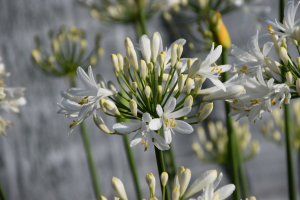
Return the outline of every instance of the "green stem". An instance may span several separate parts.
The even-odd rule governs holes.
[[[135,160],[130,146],[129,144],[129,140],[127,135],[124,135],[123,138],[126,151],[127,157],[128,158],[131,170],[134,181],[135,186],[137,195],[139,200],[142,200],[143,198],[143,197],[140,186],[137,171]],[[119,119],[118,121],[120,122]]]
[[[166,172],[164,164],[163,152],[154,146],[155,150],[157,164],[159,177],[161,176],[162,172]],[[165,200],[169,200],[169,198],[168,187],[165,187]],[[163,134],[163,128],[161,128],[158,133],[159,134],[162,136]],[[160,180],[161,188],[162,194],[163,192],[163,187],[161,182]]]
[[[241,184],[243,194],[245,199],[248,198],[249,198],[248,185],[245,172],[243,165],[243,161],[241,152],[237,149],[236,148],[237,155],[238,153],[239,165],[239,169]],[[237,145],[236,146],[237,148]]]
[[[236,147],[236,136],[234,132],[232,121],[232,118],[227,115],[230,113],[230,106],[228,102],[225,102],[226,116],[227,131],[229,140],[228,143],[229,146],[228,151],[228,155],[231,172],[232,180],[236,188],[234,192],[233,193],[233,199],[236,200],[240,200],[240,187],[239,183],[238,166],[239,166],[238,161],[239,163],[236,153],[237,148]],[[222,62],[222,64],[227,64],[227,49],[223,49],[221,56]],[[224,82],[228,80],[229,76],[228,72],[226,72],[222,74],[222,82]]]
[[[100,197],[101,193],[100,188],[97,177],[97,173],[93,158],[91,149],[90,142],[87,131],[84,121],[80,123],[80,126],[81,134],[83,141],[84,145],[88,163],[90,173],[94,190],[94,192],[97,200]],[[72,87],[76,87],[76,83],[74,77],[71,77],[71,85]]]
[[[0,185],[0,199],[2,200],[6,200],[6,198],[3,190],[1,186],[1,183]]]
[[[139,22],[140,25],[141,35],[139,35],[139,37],[144,34],[147,34],[146,22],[143,10],[143,6],[142,5],[141,0],[135,0],[135,1],[137,8],[138,12],[137,14],[137,18]]]
[[[168,181],[170,188],[173,188],[174,179],[177,172],[177,168],[174,154],[173,149],[173,145],[171,144],[169,144],[170,148],[169,150],[163,152],[165,159],[166,166],[167,172],[169,175],[169,181]]]

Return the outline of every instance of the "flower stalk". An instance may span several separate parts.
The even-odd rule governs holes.
[[[3,190],[1,186],[1,183],[0,185],[0,199],[2,200],[6,200],[6,198]]]

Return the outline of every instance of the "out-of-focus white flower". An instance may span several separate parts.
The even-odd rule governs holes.
[[[4,99],[0,101],[0,108],[2,108],[6,111],[9,112],[13,113],[11,112],[19,113],[19,106],[22,106],[26,104],[26,100],[23,93],[25,89],[25,88],[18,87],[14,88],[7,88],[9,87],[5,88],[4,89],[5,96]]]
[[[0,135],[6,135],[4,136],[8,135],[6,133],[6,129],[10,128],[9,127],[9,125],[14,125],[14,123],[8,120],[6,120],[0,116]]]

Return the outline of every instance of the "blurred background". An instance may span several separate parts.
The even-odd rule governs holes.
[[[94,199],[94,195],[83,145],[78,127],[68,138],[70,120],[56,113],[59,108],[56,104],[60,101],[60,91],[69,89],[69,83],[67,79],[47,76],[35,68],[31,60],[31,51],[34,47],[34,36],[38,35],[47,47],[51,45],[47,43],[47,33],[50,28],[57,30],[63,24],[69,27],[74,25],[86,31],[87,45],[93,45],[94,37],[99,31],[102,35],[101,43],[104,53],[99,63],[93,68],[94,74],[102,73],[107,80],[117,81],[111,69],[110,55],[120,53],[125,55],[124,40],[128,36],[134,43],[138,41],[133,25],[110,24],[104,24],[92,18],[88,9],[75,0],[0,0],[0,49],[7,71],[13,74],[6,81],[6,85],[26,87],[25,96],[28,102],[26,106],[22,107],[20,113],[12,115],[1,111],[3,117],[12,120],[15,125],[9,128],[7,137],[0,137],[0,181],[8,199],[34,200],[39,199],[51,200],[55,199],[66,200]],[[272,114],[264,113],[262,122],[250,123],[252,138],[260,141],[261,153],[244,164],[249,181],[250,194],[261,200],[280,200],[287,199],[286,158],[284,148],[266,139],[259,130]],[[102,192],[107,198],[112,199],[114,195],[111,185],[111,178],[115,176],[122,180],[125,186],[129,199],[136,199],[133,182],[124,148],[122,137],[117,135],[108,135],[100,131],[90,117],[86,122],[88,128],[93,154],[98,172],[98,176]],[[192,181],[196,179],[200,174],[209,169],[217,169],[219,173],[227,171],[222,165],[210,164],[200,161],[191,147],[192,142],[198,141],[198,135],[194,133],[190,135],[176,134],[173,140],[177,165],[192,169]],[[241,27],[243,11],[235,11],[223,16],[223,21],[230,34],[232,43],[241,48],[246,45],[248,38],[255,34],[255,25],[251,24]],[[154,149],[150,147],[145,153],[143,145],[132,148],[138,167],[138,172],[144,196],[148,196],[148,187],[144,179],[145,175],[151,172],[158,178]],[[165,45],[169,46],[172,41],[172,33],[160,16],[154,16],[147,24],[149,35],[157,31],[161,33]],[[215,103],[213,112],[208,120],[225,120],[224,102],[220,101]],[[278,18],[278,1],[265,0],[261,3],[270,7],[272,11],[268,15],[272,18]],[[184,51],[189,53],[189,57],[196,57],[204,59],[207,53],[202,54],[190,52],[185,44]],[[101,115],[110,129],[115,119]],[[263,23],[261,33],[266,33],[267,24]],[[229,177],[225,175],[222,184],[229,183]],[[294,155],[295,169],[297,169],[298,158]],[[296,171],[298,184],[299,171]],[[230,62],[233,63],[234,59],[230,57]],[[242,119],[241,123],[248,121]]]

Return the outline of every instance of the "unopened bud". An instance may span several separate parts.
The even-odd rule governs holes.
[[[150,192],[152,193],[151,197],[153,195],[154,197],[155,193],[155,178],[153,174],[151,173],[149,174],[147,174],[146,177],[146,181],[150,189]]]
[[[152,62],[148,63],[147,67],[148,65],[148,69],[151,73],[153,70],[153,63]]]
[[[178,44],[174,43],[176,44],[173,44],[171,51],[171,67],[174,67],[177,60],[177,52]]]
[[[194,84],[194,80],[192,78],[188,78],[186,82],[187,95],[188,94],[190,93],[192,88]]]
[[[147,99],[149,99],[150,98],[151,90],[149,86],[146,86],[144,90],[144,94],[145,93]]]
[[[138,86],[139,85],[135,82],[132,82],[132,88],[135,92],[137,90]]]
[[[191,173],[190,169],[185,169],[185,171],[181,173],[180,182],[180,196],[182,196],[185,192],[187,188],[191,178]]]
[[[162,172],[161,176],[161,180],[162,186],[166,186],[168,179],[168,173],[166,172]]]
[[[130,69],[130,64],[127,57],[124,57],[124,68],[126,71]]]
[[[294,85],[294,82],[292,73],[290,71],[286,73],[286,77],[288,85],[291,87]]]
[[[123,71],[124,63],[124,59],[122,55],[121,54],[117,54],[118,61],[118,65],[120,70]]]
[[[81,39],[80,41],[80,45],[81,51],[84,51],[86,47],[87,41],[86,43],[86,39]]]
[[[180,59],[183,51],[183,46],[182,45],[178,45],[177,52],[177,59]]]
[[[120,113],[117,107],[112,101],[108,100],[106,100],[103,104],[106,109],[110,112],[116,115],[120,115]]]
[[[200,114],[198,118],[197,123],[200,123],[201,122],[209,116],[213,109],[213,103],[207,103],[200,112]]]
[[[194,62],[194,60],[193,59],[189,59],[187,62],[187,69],[190,69],[192,65]]]
[[[273,139],[277,142],[279,142],[281,139],[281,135],[279,131],[277,130],[276,129],[273,133]]]
[[[225,25],[224,24],[222,20],[221,15],[218,11],[217,13],[217,17],[218,17],[217,23],[218,37],[217,35],[218,43],[218,44],[222,45],[222,48],[227,49],[229,49],[231,46],[231,41],[230,36]]]
[[[60,50],[60,45],[58,41],[59,40],[52,40],[52,49],[54,53],[54,54],[58,54]]]
[[[110,134],[108,133],[112,133],[110,131],[103,120],[100,116],[96,115],[96,117],[93,117],[94,122],[97,127],[104,132]]]
[[[195,94],[198,94],[200,91],[202,87],[203,82],[201,78],[198,76],[197,75],[194,79],[195,85],[195,90],[194,88]]]
[[[195,152],[197,155],[197,156],[200,160],[204,159],[204,154],[202,149],[200,145],[198,144],[200,143],[194,142],[192,144],[192,148]]]
[[[279,55],[281,59],[285,65],[288,65],[289,59],[286,48],[282,47],[280,47],[279,51]]]
[[[119,67],[118,58],[115,54],[111,54],[111,61],[115,70],[118,72],[119,72]]]
[[[187,96],[184,102],[184,107],[191,107],[193,103],[193,98],[190,94],[188,97]]]
[[[118,178],[114,177],[112,179],[112,186],[114,190],[120,199],[124,200],[128,200],[127,197],[123,183]]]
[[[172,200],[179,200],[180,194],[180,192],[178,188],[176,187],[175,187],[172,192]]]
[[[300,96],[300,78],[297,78],[296,83],[296,89],[299,96]]]
[[[127,37],[124,42],[125,48],[130,47],[134,47],[132,41],[131,42],[130,38]]]
[[[106,113],[106,109],[104,105],[104,104],[106,100],[107,99],[102,98],[100,101],[100,106],[104,113]]]
[[[206,141],[207,140],[206,137],[204,128],[202,126],[198,126],[200,127],[197,127],[197,130],[196,128],[198,136],[201,143],[204,144]]]
[[[131,112],[133,116],[137,117],[137,105],[134,99],[132,99],[129,104]]]
[[[165,60],[165,58],[164,54],[159,54],[158,57],[158,61],[160,68],[163,68]]]
[[[33,49],[31,53],[33,58],[37,64],[39,64],[43,61],[42,60],[40,53],[38,49]]]
[[[213,149],[213,145],[211,141],[207,141],[205,144],[205,148],[207,152],[211,152]]]
[[[179,60],[176,64],[176,70],[178,75],[182,74],[181,73],[182,68],[182,64]]]
[[[107,198],[105,196],[101,195],[100,196],[100,200],[107,200]]]
[[[260,146],[258,141],[256,140],[252,142],[251,145],[251,153],[252,155],[256,155],[259,154],[260,150]]]
[[[281,72],[278,66],[279,64],[279,63],[277,64],[275,60],[274,62],[274,59],[270,57],[267,57],[263,60],[265,60],[266,65],[270,70],[279,75],[281,75]]]
[[[144,60],[140,60],[140,70],[139,68],[140,74],[142,79],[145,80],[147,76],[147,66],[145,61]]]
[[[278,36],[273,34],[272,36],[271,34],[271,39],[277,52],[279,52],[280,48],[280,42],[279,44],[277,43],[278,37]]]
[[[158,85],[157,88],[158,93],[161,94],[162,92],[162,86],[160,85]]]
[[[181,94],[181,92],[183,89],[185,81],[185,76],[182,74],[180,74],[178,78],[178,90]]]
[[[129,46],[126,49],[126,56],[130,64],[133,66],[134,70],[138,71],[138,62],[136,52],[134,48]]]
[[[151,52],[152,60],[155,62],[157,58],[158,52],[159,54],[159,49],[161,44],[160,43],[160,36],[158,32],[155,32],[152,36],[150,42]]]

